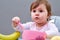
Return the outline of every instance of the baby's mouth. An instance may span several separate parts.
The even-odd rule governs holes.
[[[39,17],[35,17],[35,19],[39,19]]]

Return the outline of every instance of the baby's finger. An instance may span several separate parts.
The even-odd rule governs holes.
[[[13,19],[12,17],[12,22],[14,22],[19,23],[20,22],[20,18],[18,17],[14,17]]]

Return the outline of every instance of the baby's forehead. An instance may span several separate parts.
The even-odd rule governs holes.
[[[44,9],[42,10],[46,9],[46,5],[45,4],[41,4],[39,5],[35,8],[33,8],[37,10]],[[33,10],[33,9],[32,8],[32,10]]]

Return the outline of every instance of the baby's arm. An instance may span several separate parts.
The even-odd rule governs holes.
[[[20,21],[20,18],[18,17],[13,17],[12,20],[12,24],[13,28],[17,31],[22,31],[23,30],[23,26]]]
[[[47,37],[50,38],[57,35],[58,34],[58,30],[56,26],[54,25],[56,24],[50,23],[52,24],[48,25],[49,26],[49,30],[46,31]]]
[[[13,17],[12,20],[12,24],[13,28],[17,31],[21,31],[20,32],[26,29],[29,29],[30,27],[31,22],[28,22],[23,24],[20,22],[20,18],[18,17]]]

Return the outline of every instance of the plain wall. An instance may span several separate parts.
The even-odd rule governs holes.
[[[30,21],[31,21],[30,14],[30,7],[31,3],[35,0],[0,0],[0,33],[7,34],[9,34],[15,31],[14,30],[12,27],[11,22],[12,24],[11,19],[15,16],[19,16],[21,18],[21,22],[24,23]],[[53,15],[57,15],[60,16],[60,0],[48,0],[50,3],[52,7],[52,11]]]

